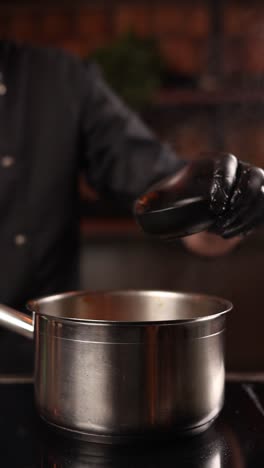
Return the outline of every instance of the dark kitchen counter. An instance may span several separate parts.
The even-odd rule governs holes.
[[[39,420],[34,409],[33,400],[33,386],[29,383],[0,383],[0,462],[3,467],[35,468],[39,467],[74,468],[90,467],[107,468],[153,468],[157,467],[162,468],[176,467],[185,468],[256,468],[264,466],[264,383],[228,382],[226,388],[226,402],[221,415],[205,433],[193,437],[161,444],[136,446],[111,448],[111,446],[92,445],[87,443],[73,442],[69,439],[59,438],[44,426]],[[0,382],[7,382],[4,378],[0,378]]]

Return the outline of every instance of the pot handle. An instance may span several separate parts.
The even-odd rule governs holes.
[[[21,312],[19,312],[5,305],[0,304],[0,325],[25,337],[33,340],[34,332],[34,323],[33,318]]]

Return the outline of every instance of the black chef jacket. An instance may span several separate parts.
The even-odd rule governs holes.
[[[85,172],[88,183],[104,197],[115,198],[121,202],[132,200],[154,181],[176,170],[182,164],[167,146],[160,143],[143,124],[109,89],[95,66],[85,66],[77,59],[59,51],[23,46],[7,41],[0,41],[0,118],[1,125],[0,145],[0,302],[20,308],[29,298],[65,291],[76,287],[79,228],[78,176],[81,169]]]

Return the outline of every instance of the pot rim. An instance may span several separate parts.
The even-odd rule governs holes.
[[[164,325],[170,325],[195,324],[213,320],[229,312],[233,309],[233,304],[228,300],[218,296],[205,294],[193,293],[178,291],[135,289],[111,289],[107,290],[103,290],[87,291],[89,290],[73,291],[41,297],[29,300],[26,304],[27,309],[34,313],[45,317],[48,319],[53,319],[59,322],[72,322],[93,325],[125,326],[129,326]],[[41,312],[41,306],[52,302],[73,297],[108,295],[120,295],[125,296],[134,295],[136,294],[148,295],[161,297],[172,296],[193,298],[195,300],[203,300],[217,303],[222,306],[223,310],[207,315],[190,318],[162,320],[117,320],[84,318],[61,316]]]

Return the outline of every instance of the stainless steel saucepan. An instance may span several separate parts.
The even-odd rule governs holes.
[[[168,436],[177,433],[193,433],[205,430],[218,414],[223,404],[225,376],[224,355],[224,334],[226,313],[232,309],[232,303],[222,299],[203,295],[156,291],[110,291],[106,292],[75,292],[38,299],[29,302],[28,307],[32,312],[32,317],[0,305],[0,324],[23,335],[35,339],[35,402],[41,418],[57,429],[69,434],[92,441],[112,442],[144,437]]]

